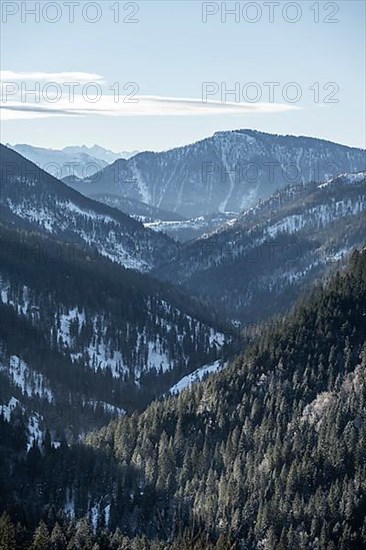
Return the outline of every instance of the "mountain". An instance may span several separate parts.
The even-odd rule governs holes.
[[[68,146],[62,149],[62,152],[75,155],[82,154],[86,154],[91,156],[97,159],[103,160],[105,163],[110,164],[120,158],[127,159],[137,154],[139,151],[127,151],[115,152],[104,148],[96,144],[91,147],[88,147],[84,145],[80,146]]]
[[[123,268],[100,255],[88,256],[83,248],[24,231],[11,231],[0,225],[0,249],[1,253],[0,284],[0,408],[8,416],[13,406],[21,410],[29,427],[29,446],[37,435],[40,441],[48,427],[54,440],[70,439],[104,424],[112,418],[143,407],[154,398],[161,396],[184,376],[223,357],[226,337],[218,328],[217,322],[201,305],[167,285]],[[37,427],[36,434],[30,428],[34,423]]]
[[[9,145],[7,146],[12,149],[35,164],[46,172],[59,179],[72,175],[82,178],[93,174],[106,167],[109,164],[103,158],[95,156],[89,152],[87,148],[84,150],[81,148],[61,150],[50,149],[23,144]]]
[[[342,175],[321,184],[314,183],[288,186],[239,215],[235,220],[181,248],[178,260],[158,268],[155,274],[163,279],[179,282],[193,293],[213,299],[220,304],[227,317],[245,324],[255,323],[260,320],[285,311],[306,288],[312,285],[316,279],[323,276],[331,265],[345,257],[352,249],[363,242],[366,231],[366,172]]]
[[[177,254],[177,244],[164,235],[144,228],[142,224],[126,215],[120,211],[88,198],[75,191],[14,151],[2,145],[0,149],[1,163],[1,188],[0,204],[2,219],[13,227],[39,232],[65,242],[79,244],[87,249],[94,247],[103,255],[125,267],[147,272],[161,261]]]
[[[275,135],[249,130],[238,130],[225,132],[217,132],[213,136],[193,144],[158,153],[148,152],[140,153],[128,160],[120,159],[82,182],[76,182],[75,187],[85,195],[108,194],[134,199],[162,209],[178,213],[186,218],[191,218],[225,212],[239,212],[252,206],[261,198],[266,198],[279,188],[295,183],[320,182],[342,173],[365,170],[365,151],[313,138]]]
[[[44,549],[57,542],[60,548],[91,548],[95,545],[111,550],[117,548],[223,549],[236,548],[279,550],[305,548],[357,550],[366,547],[364,511],[366,500],[365,452],[366,444],[366,250],[353,252],[349,267],[319,287],[284,320],[263,328],[259,335],[235,361],[203,383],[198,383],[174,396],[152,403],[141,415],[125,416],[89,436],[85,443],[54,448],[46,436],[40,450],[35,444],[26,454],[23,426],[14,413],[7,413],[13,422],[0,417],[1,482],[0,507],[8,512],[1,517],[0,532],[4,540],[42,542]]]
[[[60,179],[72,175],[82,178],[94,174],[115,161],[120,158],[129,158],[138,152],[126,152],[116,153],[99,146],[95,145],[91,147],[84,146],[68,146],[60,150],[38,147],[25,144],[8,145],[8,146],[52,175]]]

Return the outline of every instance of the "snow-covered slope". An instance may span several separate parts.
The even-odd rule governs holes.
[[[336,185],[341,183],[346,184],[352,185],[360,183],[365,180],[366,176],[366,171],[362,171],[357,173],[352,173],[340,174],[340,175],[330,179],[327,181],[319,185],[320,188],[326,187],[330,185]]]
[[[22,416],[27,427],[27,450],[35,443],[41,447],[47,429],[50,429],[54,439],[56,434],[63,435],[57,421],[52,421],[53,416],[61,411],[65,404],[58,384],[55,385],[56,391],[52,391],[50,381],[45,378],[43,374],[33,369],[19,357],[15,355],[8,357],[4,353],[0,358],[0,382],[3,386],[7,381],[10,385],[10,393],[15,393],[17,397],[13,396],[5,400],[2,394],[3,390],[0,391],[0,413],[6,421],[13,422],[13,417]],[[105,420],[117,418],[125,414],[124,409],[103,401],[81,397],[81,407],[84,412],[97,416],[102,412]],[[55,441],[55,447],[60,442]]]
[[[29,397],[37,396],[38,398],[47,400],[48,402],[52,402],[53,398],[52,390],[51,390],[49,382],[42,374],[31,370],[27,364],[19,357],[13,354],[9,359],[7,364],[0,364],[0,370],[4,372],[9,378],[12,384],[20,389],[22,395]]]

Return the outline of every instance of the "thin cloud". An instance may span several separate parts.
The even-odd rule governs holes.
[[[74,101],[61,100],[51,105],[44,103],[29,103],[25,105],[19,102],[7,102],[0,106],[3,112],[3,120],[19,119],[23,113],[24,118],[34,117],[65,116],[86,115],[115,116],[199,116],[210,115],[250,113],[279,113],[301,109],[300,107],[283,103],[243,103],[210,101],[204,102],[200,99],[194,98],[178,98],[158,96],[136,96],[132,98],[125,96],[116,101],[112,95],[103,95],[94,104],[80,96],[75,96]]]
[[[200,98],[187,98],[156,96],[133,95],[116,97],[102,90],[102,86],[105,82],[102,76],[96,73],[78,72],[40,72],[0,71],[0,77],[5,85],[10,83],[17,84],[18,88],[12,91],[3,88],[4,98],[0,100],[3,121],[36,118],[42,118],[58,116],[88,116],[92,115],[111,116],[198,116],[228,114],[273,113],[280,113],[301,108],[288,103],[275,103],[223,102],[212,100],[204,101]],[[92,98],[81,95],[74,95],[71,100],[68,94],[62,94],[62,90],[59,98],[51,96],[45,97],[38,92],[39,97],[31,101],[32,89],[25,95],[21,93],[18,82],[24,83],[37,82],[64,84],[68,82],[78,82],[82,84],[95,82],[99,87],[100,97]]]
[[[7,120],[25,118],[38,118],[45,115],[50,116],[59,116],[70,115],[77,116],[81,113],[71,113],[66,109],[57,109],[49,108],[45,111],[43,107],[32,106],[22,105],[7,105],[3,107],[1,105],[0,108],[5,111],[5,115],[2,115],[3,120]],[[7,112],[11,112],[11,116],[7,116]],[[33,115],[30,117],[27,115]],[[24,118],[22,115],[25,114]]]

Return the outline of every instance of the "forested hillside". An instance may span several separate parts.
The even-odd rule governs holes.
[[[346,174],[332,179],[319,185],[313,182],[303,185],[290,185],[241,213],[236,219],[182,247],[178,258],[158,268],[156,272],[159,277],[180,283],[191,293],[214,300],[229,319],[236,319],[245,324],[257,322],[287,311],[301,294],[309,290],[316,280],[324,276],[331,266],[346,256],[353,248],[363,246],[366,230],[366,171],[355,174]]]
[[[124,269],[91,250],[21,231],[13,231],[0,226],[0,310],[1,314],[0,337],[0,402],[9,409],[11,403],[25,410],[37,425],[37,436],[42,438],[42,429],[52,429],[52,438],[59,441],[66,436],[68,440],[90,429],[101,426],[113,417],[142,408],[152,399],[162,395],[183,376],[224,356],[225,337],[215,325],[213,315],[172,287],[135,272]]]
[[[211,548],[235,548],[279,550],[295,549],[358,550],[366,546],[366,249],[353,254],[348,270],[337,274],[327,285],[321,286],[284,321],[263,329],[261,337],[225,370],[180,395],[154,402],[140,415],[121,418],[88,437],[87,444],[53,449],[47,437],[41,451],[34,445],[26,456],[21,422],[9,424],[3,419],[0,425],[2,441],[1,507],[10,513],[0,521],[1,536],[13,541],[7,547],[28,548],[33,539],[33,548],[78,548]]]

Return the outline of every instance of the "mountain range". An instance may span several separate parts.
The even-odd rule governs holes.
[[[25,144],[8,145],[8,146],[29,160],[33,162],[39,167],[43,169],[59,179],[69,176],[85,177],[93,174],[120,158],[129,158],[138,152],[122,152],[116,153],[112,151],[96,145],[90,147],[84,146],[68,146],[60,150],[41,147],[36,147]]]
[[[332,264],[361,244],[365,232],[366,184],[365,172],[338,176],[320,184],[315,182],[288,185],[237,216],[230,214],[230,222],[223,216],[212,217],[218,223],[207,227],[209,232],[182,245],[160,231],[152,230],[155,222],[142,223],[121,212],[121,208],[139,211],[145,219],[151,219],[156,215],[155,209],[133,199],[124,199],[105,195],[101,198],[112,207],[81,194],[48,174],[10,149],[2,146],[2,193],[0,203],[2,218],[12,227],[20,227],[28,231],[35,230],[50,238],[83,247],[91,257],[95,251],[124,267],[152,274],[159,279],[180,285],[187,292],[206,302],[214,303],[220,310],[226,322],[254,323],[287,309],[307,286],[323,275]],[[198,231],[193,220],[180,220],[177,227],[193,234]],[[165,224],[172,228],[178,223],[168,219]],[[198,225],[202,232],[203,218]],[[170,217],[170,212],[164,212],[166,218]]]

